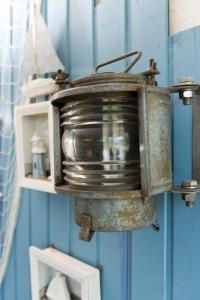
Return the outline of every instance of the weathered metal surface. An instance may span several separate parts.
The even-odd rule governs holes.
[[[141,74],[136,74],[120,73],[120,74],[110,72],[112,73],[104,73],[94,74],[87,77],[81,78],[76,79],[70,82],[70,87],[76,87],[87,86],[103,84],[125,83],[128,84],[128,83],[141,84],[145,84],[147,79],[145,75]]]
[[[108,198],[112,200],[121,200],[126,198],[127,199],[134,199],[135,197],[140,198],[144,198],[144,197],[141,190],[128,190],[130,191],[125,190],[123,191],[121,187],[117,187],[116,186],[114,190],[106,191],[107,190],[103,189],[100,191],[93,191],[86,189],[79,189],[76,187],[68,185],[70,184],[63,183],[63,184],[59,182],[55,186],[55,188],[56,192],[61,193],[65,195],[71,195],[75,197],[81,197],[91,199],[104,199]]]
[[[75,216],[76,222],[80,227],[85,226],[82,219],[82,215],[88,215],[91,219],[91,231],[121,231],[132,230],[144,227],[149,226],[154,222],[155,215],[154,202],[150,199],[143,201],[140,197],[136,197],[132,199],[115,200],[111,200],[108,198],[102,199],[98,199],[94,200],[90,198],[90,199],[79,198],[75,200]]]
[[[139,113],[140,135],[140,153],[142,190],[145,196],[151,196],[171,189],[172,185],[171,157],[170,128],[170,104],[168,92],[153,89],[147,86],[144,86],[139,89]]]
[[[67,87],[73,87],[91,85],[96,85],[102,83],[114,83],[118,82],[118,83],[122,82],[129,83],[127,82],[145,84],[150,85],[157,86],[157,82],[155,79],[156,75],[160,74],[157,68],[157,64],[154,59],[150,59],[149,64],[149,68],[145,71],[141,73],[135,74],[127,74],[131,68],[135,65],[142,56],[142,50],[137,50],[108,61],[100,64],[96,66],[94,70],[92,75],[70,81],[66,79],[69,75],[68,73],[62,72],[62,70],[58,70],[58,72],[52,75],[52,77],[60,87],[62,90],[64,86]],[[125,59],[131,56],[134,56],[137,55],[135,59],[130,63],[129,63],[127,67],[123,72],[119,73],[105,72],[107,73],[97,73],[98,69],[123,59]]]
[[[59,110],[57,107],[53,106],[53,143],[54,147],[53,151],[54,157],[54,175],[55,183],[62,182],[62,163],[61,165],[63,155],[61,149],[60,145],[61,139],[60,116]]]
[[[89,215],[81,213],[79,217],[79,224],[81,224],[80,227],[80,231],[79,238],[82,240],[89,241],[91,240],[94,233],[94,230],[92,228],[92,217]]]
[[[155,217],[154,205],[150,196],[171,189],[172,181],[171,165],[170,122],[170,112],[169,91],[156,86],[155,75],[159,73],[155,62],[151,59],[149,69],[142,73],[133,75],[123,73],[117,74],[111,73],[97,74],[69,82],[71,87],[56,94],[52,98],[52,104],[61,112],[61,132],[67,131],[66,138],[67,144],[62,144],[65,155],[65,160],[60,172],[64,171],[64,175],[58,174],[55,188],[57,192],[75,196],[76,205],[75,209],[76,221],[81,227],[80,238],[89,241],[94,231],[118,231],[131,230],[151,225]],[[127,180],[130,176],[130,171],[126,165],[132,156],[135,160],[133,148],[129,156],[128,151],[118,158],[120,163],[125,164],[122,171],[113,166],[109,170],[107,164],[111,161],[105,161],[105,157],[113,157],[112,151],[105,154],[105,147],[102,148],[103,159],[97,155],[97,160],[93,156],[90,148],[82,157],[82,146],[81,152],[77,152],[78,135],[73,142],[74,153],[70,147],[68,137],[72,129],[73,137],[77,128],[95,128],[95,126],[102,126],[102,137],[105,132],[102,124],[117,123],[129,123],[137,129],[133,136],[139,134],[139,140],[136,145],[139,154],[137,158],[139,169],[139,184],[135,177],[131,177],[131,185],[127,185]],[[60,166],[64,158],[56,156],[56,163]],[[99,146],[99,141],[92,146],[95,152]],[[108,135],[112,137],[117,135],[112,129]],[[137,118],[135,114],[131,115],[134,106],[136,106]],[[128,98],[130,106],[128,110],[126,106]],[[120,100],[116,107],[111,104],[116,102]],[[89,134],[85,142],[91,141]],[[55,152],[59,142],[55,143]],[[112,150],[118,146],[113,144]],[[124,134],[130,130],[125,129]],[[87,161],[87,155],[91,158]]]
[[[123,93],[127,93],[130,97],[134,92],[138,92],[141,87],[146,85],[134,81],[135,82],[127,81],[124,77],[128,76],[132,78],[130,74],[119,74],[115,74],[118,76],[115,81],[107,82],[96,84],[88,85],[80,86],[63,90],[53,95],[51,98],[52,105],[62,107],[70,101],[75,100],[79,100],[84,99],[88,97],[88,95],[102,96],[106,93],[111,96],[119,95],[126,95]],[[148,92],[155,92],[159,94],[164,94],[168,93],[168,90],[163,88],[151,85],[153,86],[148,86]],[[106,78],[106,74],[103,78],[105,80]],[[99,74],[95,76],[100,76]]]

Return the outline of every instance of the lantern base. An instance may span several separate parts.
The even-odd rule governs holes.
[[[131,199],[119,199],[115,200],[99,199],[83,199],[79,198],[75,200],[75,215],[76,223],[81,227],[80,232],[80,239],[87,241],[91,240],[92,236],[95,231],[102,231],[111,232],[132,230],[141,228],[146,226],[150,226],[154,221],[155,215],[155,211],[154,204],[151,198],[145,199],[140,197],[136,197]]]

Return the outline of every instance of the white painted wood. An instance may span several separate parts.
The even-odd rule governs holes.
[[[58,271],[67,276],[68,284],[70,290],[74,295],[78,296],[82,300],[101,300],[100,289],[100,273],[98,269],[93,267],[78,260],[70,256],[60,252],[52,248],[48,248],[44,250],[41,250],[35,247],[30,247],[30,260],[31,276],[32,296],[32,300],[40,300],[41,293],[44,291],[53,276],[54,272]]]
[[[52,186],[52,181],[45,180],[41,179],[29,178],[23,178],[20,182],[20,186],[24,188],[40,191],[45,192],[51,193],[55,193],[55,190],[53,184]]]
[[[23,187],[40,191],[55,193],[54,186],[54,170],[55,166],[54,162],[53,145],[53,111],[51,103],[48,101],[38,103],[19,106],[15,108],[15,121],[16,143],[17,164],[18,180],[20,186]],[[46,164],[49,165],[50,163],[50,171],[51,175],[50,180],[42,179],[30,178],[26,176],[31,170],[32,157],[31,148],[32,146],[30,140],[35,131],[39,133],[45,138],[45,142],[47,147],[47,159]]]
[[[200,13],[199,15],[200,7],[200,1],[198,0],[169,0],[170,24],[170,34],[174,34],[181,31],[200,25]]]

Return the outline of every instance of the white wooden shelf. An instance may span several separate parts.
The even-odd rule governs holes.
[[[100,285],[100,274],[99,270],[72,257],[56,250],[57,249],[49,248],[42,250],[35,247],[30,247],[30,260],[32,295],[32,300],[40,300],[45,294],[49,283],[54,276],[57,271],[61,273],[66,276],[67,284],[70,293],[82,300],[101,300]]]
[[[54,166],[53,143],[53,109],[49,101],[19,106],[15,108],[15,120],[16,142],[17,165],[18,177],[18,181],[21,187],[27,188],[40,191],[55,193],[54,186]],[[50,179],[47,178],[43,179],[39,179],[31,177],[32,165],[32,154],[31,150],[32,146],[30,139],[36,131],[39,134],[44,137],[47,150],[46,157],[46,167],[50,173]]]
[[[51,193],[55,193],[54,186],[52,186],[52,182],[47,180],[31,178],[25,178],[20,181],[20,186],[24,188],[40,191]]]

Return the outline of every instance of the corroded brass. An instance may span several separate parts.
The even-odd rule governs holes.
[[[118,231],[131,230],[151,225],[155,219],[155,209],[151,196],[170,190],[172,186],[170,130],[170,107],[169,90],[158,87],[154,77],[158,72],[155,61],[151,60],[149,70],[138,74],[116,73],[101,73],[74,80],[68,83],[70,87],[53,95],[52,102],[54,109],[54,143],[56,192],[72,195],[75,197],[75,217],[77,224],[81,227],[80,238],[89,241],[94,231]]]

